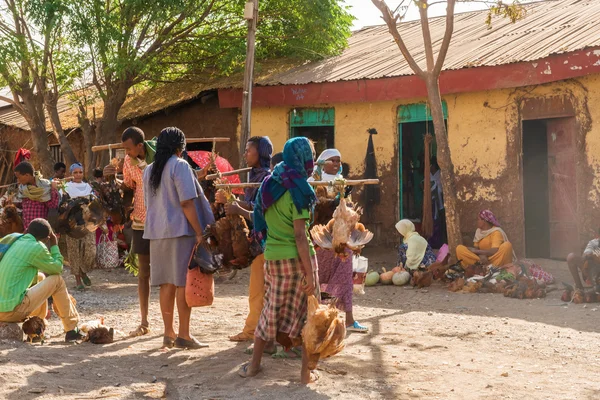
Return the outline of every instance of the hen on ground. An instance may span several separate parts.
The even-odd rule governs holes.
[[[3,237],[9,234],[14,233],[23,233],[24,230],[22,218],[21,218],[15,205],[11,204],[6,204],[0,213],[0,237]]]
[[[36,316],[31,316],[33,317],[29,317],[23,322],[22,327],[23,332],[27,335],[27,341],[31,343],[38,337],[43,345],[44,340],[44,333],[47,325],[45,320]]]
[[[355,210],[347,206],[346,199],[341,198],[338,206],[333,214],[333,219],[331,219],[327,225],[315,225],[310,232],[314,242],[318,246],[324,249],[333,250],[339,258],[343,259],[347,258],[346,249],[350,249],[355,254],[360,254],[361,250],[373,239],[373,233],[367,230],[363,224],[359,223],[360,215],[360,210]]]
[[[105,318],[101,317],[97,320],[90,321],[81,325],[80,331],[86,334],[83,340],[85,342],[89,342],[95,344],[106,344],[113,343],[114,339],[114,329],[108,327],[104,325],[104,319]]]
[[[431,286],[433,279],[433,275],[431,271],[425,270],[418,270],[413,273],[412,279],[412,283],[413,287],[417,287],[419,289]]]
[[[318,361],[335,355],[344,349],[345,345],[346,327],[340,312],[334,305],[319,305],[318,301],[315,296],[310,295],[307,300],[308,302],[308,310],[307,321],[302,331],[302,339],[304,348],[308,356],[309,361],[308,366],[310,370],[316,369]]]

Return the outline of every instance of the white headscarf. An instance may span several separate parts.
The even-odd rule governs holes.
[[[320,161],[326,161],[334,157],[340,157],[341,160],[341,153],[336,149],[325,149],[319,156],[317,160],[317,164]]]
[[[329,174],[323,171],[322,165],[328,160],[334,157],[341,157],[341,153],[336,149],[325,149],[319,156],[316,163],[317,167],[315,173],[318,177],[320,174],[320,181],[331,181],[341,176],[342,170],[341,164],[340,167],[336,174]],[[309,178],[309,181],[313,181],[315,180],[314,176]],[[334,189],[328,188],[328,192]]]
[[[396,224],[396,228],[400,234],[402,234],[404,238],[403,242],[407,245],[406,256],[406,263],[405,268],[413,270],[419,268],[427,250],[428,242],[415,231],[415,225],[409,220],[405,219],[400,221]]]

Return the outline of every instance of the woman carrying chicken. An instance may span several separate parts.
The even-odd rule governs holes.
[[[185,135],[180,129],[173,127],[162,129],[157,141],[154,162],[144,170],[143,177],[144,197],[147,213],[143,238],[150,240],[150,249],[151,285],[160,287],[160,305],[164,326],[163,346],[167,348],[171,347],[197,349],[208,346],[201,343],[191,335],[189,329],[191,314],[191,309],[186,302],[185,291],[188,263],[195,244],[201,242],[203,231],[206,225],[215,222],[210,206],[194,173],[189,164],[181,158],[185,145]],[[179,313],[179,329],[176,335],[173,324],[175,302]]]
[[[283,161],[274,168],[272,175],[263,182],[259,190],[253,212],[254,229],[260,239],[266,239],[264,255],[266,261],[264,269],[265,277],[265,293],[264,304],[256,330],[252,362],[242,365],[238,374],[243,377],[252,377],[259,374],[263,352],[267,343],[273,341],[297,343],[307,317],[307,295],[319,295],[317,258],[308,232],[308,228],[316,200],[315,192],[307,181],[313,171],[314,161],[314,150],[310,141],[304,137],[296,137],[285,143],[283,154]],[[306,384],[318,378],[308,367],[308,358],[304,349],[302,355],[301,381]]]
[[[316,249],[319,267],[319,274],[320,290],[328,294],[337,299],[337,306],[346,313],[346,321],[347,331],[367,333],[369,328],[361,325],[358,321],[354,320],[352,307],[353,289],[353,276],[352,253],[348,248],[346,251],[348,257],[344,260],[336,256],[335,251],[318,248]],[[327,149],[320,154],[317,160],[317,169],[310,181],[318,180],[323,181],[332,181],[338,178],[343,178],[342,173],[341,153],[336,149]],[[328,187],[327,192],[327,198],[336,197],[336,194]],[[336,199],[338,203],[340,199]],[[326,201],[326,199],[319,199]]]
[[[71,268],[71,273],[75,276],[76,282],[76,290],[85,290],[85,286],[91,286],[91,281],[87,274],[91,270],[95,267],[96,259],[96,253],[95,232],[88,232],[83,238],[77,239],[66,234],[67,257]],[[79,197],[86,197],[94,193],[93,189],[89,183],[83,181],[84,175],[83,166],[79,163],[75,163],[70,166],[70,173],[73,179],[65,185],[64,192],[72,199]]]

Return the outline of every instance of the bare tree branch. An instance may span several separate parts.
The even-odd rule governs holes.
[[[374,5],[381,11],[382,17],[386,23],[390,32],[400,49],[407,62],[413,71],[419,76],[425,78],[425,73],[416,62],[406,46],[398,30],[397,24],[398,20],[398,16],[394,17],[391,12],[391,11],[384,0],[371,0]]]
[[[438,76],[441,72],[449,47],[453,33],[454,23],[454,18],[455,0],[448,0],[447,4],[446,25],[444,36],[439,52],[433,71],[433,76]]]

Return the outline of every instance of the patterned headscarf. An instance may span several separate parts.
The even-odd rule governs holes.
[[[77,169],[81,169],[83,172],[83,165],[80,163],[75,163],[71,165],[69,170],[71,175],[73,172]]]
[[[257,145],[260,167],[255,167],[250,171],[248,181],[252,183],[261,183],[266,177],[270,175],[270,166],[273,150],[273,146],[268,136],[260,137]],[[245,200],[248,202],[254,202],[259,188],[245,188]],[[251,137],[250,141],[252,141]]]
[[[488,210],[484,210],[479,213],[479,218],[491,224],[496,227],[500,227],[501,226],[499,222],[496,218],[492,211]]]
[[[263,181],[256,199],[254,210],[254,231],[263,237],[259,239],[264,240],[267,227],[264,215],[269,207],[282,197],[286,191],[290,192],[294,204],[299,212],[307,208],[311,213],[317,200],[314,190],[307,180],[313,172],[314,164],[312,147],[308,139],[304,137],[299,137],[287,140],[283,152],[283,161],[274,168],[272,175]]]

